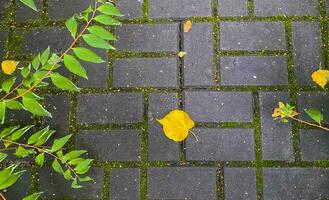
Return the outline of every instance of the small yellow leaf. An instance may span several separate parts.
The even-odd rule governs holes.
[[[10,75],[14,73],[13,72],[16,70],[17,64],[17,62],[15,61],[10,60],[6,60],[1,63],[2,71],[6,74]]]
[[[320,70],[322,69],[318,70],[312,73],[312,77],[313,81],[319,85],[323,88],[324,88],[326,84],[327,84],[329,80],[328,81],[329,75],[329,70]]]
[[[190,31],[188,30],[190,30],[192,26],[192,22],[189,20],[187,21],[185,21],[184,24],[184,32],[186,33]]]
[[[183,57],[187,54],[186,52],[182,51],[181,50],[178,54],[178,56],[182,58]]]
[[[180,142],[186,139],[188,135],[190,129],[194,127],[195,123],[190,117],[187,113],[181,110],[173,110],[162,119],[157,119],[157,120],[163,127],[164,134],[170,139],[177,142]]]

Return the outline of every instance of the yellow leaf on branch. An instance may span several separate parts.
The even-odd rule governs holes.
[[[320,85],[323,89],[328,82],[329,76],[329,70],[325,70],[319,69],[321,70],[318,70],[312,73],[312,77],[313,81],[319,85]]]
[[[177,142],[180,142],[186,139],[191,128],[192,129],[195,125],[195,123],[190,117],[187,113],[181,110],[173,110],[162,119],[157,119],[157,120],[163,127],[164,134],[170,139]]]
[[[192,22],[189,20],[187,21],[185,21],[184,24],[184,32],[186,33],[190,31],[188,30],[190,30],[192,26]]]
[[[180,51],[178,54],[178,55],[180,58],[184,57],[187,53],[183,51]]]
[[[17,62],[12,60],[6,60],[1,63],[2,70],[5,74],[9,75],[14,74],[12,73],[16,70],[17,64]]]

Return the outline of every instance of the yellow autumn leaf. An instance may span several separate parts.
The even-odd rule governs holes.
[[[14,73],[13,72],[16,70],[17,64],[17,62],[12,60],[6,60],[1,63],[2,71],[6,74],[10,75]]]
[[[186,33],[190,31],[188,30],[190,30],[192,26],[192,22],[189,20],[187,21],[185,21],[184,24],[184,32]]]
[[[181,50],[178,54],[178,56],[182,58],[183,57],[187,54],[186,52],[182,51]]]
[[[157,120],[163,127],[164,134],[170,139],[177,142],[180,142],[186,139],[188,135],[190,129],[194,127],[195,123],[190,117],[187,113],[181,110],[173,110],[162,119],[157,119]]]
[[[322,69],[318,70],[312,73],[312,77],[313,81],[319,85],[323,88],[324,88],[326,84],[327,84],[329,80],[328,81],[329,75],[329,70],[320,70]]]

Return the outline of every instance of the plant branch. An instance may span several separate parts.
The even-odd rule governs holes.
[[[329,128],[321,126],[321,125],[314,124],[300,119],[293,117],[289,116],[289,118],[293,120],[307,125],[318,128],[328,131],[329,131]]]
[[[96,14],[97,10],[97,0],[95,0],[94,6],[93,10],[92,15],[88,21],[87,21],[86,25],[78,35],[73,41],[69,47],[64,51],[57,60],[51,67],[48,71],[44,76],[37,80],[37,82],[33,84],[33,85],[21,94],[18,94],[18,95],[14,97],[9,99],[10,100],[14,100],[24,96],[25,95],[30,92],[40,83],[51,74],[52,70],[55,68],[56,64],[62,60],[65,54],[67,54],[76,44],[79,40],[90,25],[92,21]],[[0,101],[2,101],[16,90],[23,85],[23,82],[21,82],[17,87],[12,90],[7,94],[0,99]]]
[[[1,200],[6,200],[5,196],[0,192],[0,194]]]

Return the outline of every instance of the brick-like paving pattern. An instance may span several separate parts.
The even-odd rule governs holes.
[[[329,95],[314,85],[309,75],[322,63],[323,67],[329,64],[328,45],[329,0],[116,0],[117,4],[125,15],[122,19],[123,25],[113,30],[119,39],[114,45],[118,51],[96,51],[108,62],[100,64],[84,64],[88,72],[89,81],[71,77],[83,90],[78,94],[44,90],[45,104],[54,116],[50,119],[37,119],[24,112],[8,112],[8,118],[15,117],[10,123],[36,123],[40,126],[49,124],[61,134],[74,133],[72,145],[89,151],[89,156],[96,160],[90,173],[95,182],[78,191],[72,190],[66,181],[47,166],[40,169],[30,168],[14,189],[5,192],[9,200],[19,199],[30,192],[40,188],[48,199],[127,199],[131,200],[150,199],[260,200],[329,199],[329,137],[327,133],[294,123],[282,123],[272,120],[271,114],[278,101],[293,102],[301,113],[305,107],[313,107],[321,109],[329,117]],[[66,18],[88,6],[91,0],[35,0],[41,11],[36,13],[19,4],[17,0],[0,0],[0,58],[11,57],[23,62],[30,61],[32,54],[49,46],[56,52],[61,52],[70,42],[70,36],[63,23]],[[175,108],[185,109],[198,124],[194,131],[200,139],[199,143],[191,136],[183,143],[174,143],[163,135],[161,127],[156,121]],[[193,21],[192,29],[187,33],[183,33],[183,22],[188,19]],[[180,50],[188,53],[183,59],[176,56]],[[303,120],[308,118],[302,113]],[[329,123],[327,116],[325,122]]]

